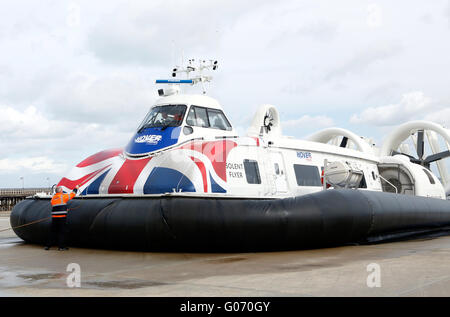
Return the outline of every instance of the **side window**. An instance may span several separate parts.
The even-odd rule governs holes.
[[[278,163],[274,163],[274,167],[275,173],[276,175],[280,175],[280,170],[279,165]]]
[[[195,106],[195,111],[196,115],[197,123],[196,125],[202,127],[210,127],[206,108],[196,107]]]
[[[294,168],[296,179],[298,186],[322,186],[319,171],[317,166],[304,165],[294,164]]]
[[[197,126],[207,128],[211,128],[230,131],[232,129],[231,125],[224,115],[222,111],[218,110],[195,106],[191,106],[189,113],[186,120],[186,124],[193,126]]]
[[[246,176],[247,182],[250,184],[261,184],[261,180],[257,161],[253,160],[246,160],[248,159],[244,160],[244,168]]]
[[[187,117],[186,122],[189,125],[194,126],[198,125],[196,123],[196,118],[195,111],[194,107],[191,107]]]
[[[365,174],[363,172],[363,175],[359,185],[358,188],[367,188],[367,183],[365,178]]]
[[[424,169],[423,170],[424,172],[427,176],[431,184],[435,184],[435,182],[432,176],[428,170]]]
[[[231,130],[231,126],[226,118],[222,112],[218,110],[212,109],[208,109],[208,116],[211,127],[212,128],[224,130]]]
[[[209,122],[206,108],[198,107],[193,105],[190,109],[186,122],[189,125],[203,127],[209,127]]]

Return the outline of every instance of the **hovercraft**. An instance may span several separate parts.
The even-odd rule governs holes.
[[[58,183],[67,193],[80,184],[79,195],[69,203],[68,225],[70,245],[93,248],[150,250],[211,251],[250,251],[299,249],[384,241],[447,232],[450,222],[449,186],[450,182],[443,159],[449,156],[450,131],[437,124],[424,121],[409,122],[398,127],[379,149],[371,141],[339,127],[320,131],[301,141],[283,135],[278,111],[273,105],[263,105],[257,110],[246,136],[238,136],[219,102],[205,95],[205,83],[211,81],[211,77],[203,75],[204,70],[215,70],[218,62],[205,60],[195,65],[192,59],[186,68],[173,69],[173,79],[156,81],[168,85],[158,91],[161,98],[152,106],[125,148],[102,151],[85,159]],[[16,205],[11,214],[11,224],[19,237],[29,243],[44,244],[48,236],[51,210],[49,194],[30,197]],[[203,84],[203,94],[190,95],[181,93],[182,85]],[[405,140],[412,138],[418,157],[411,155]],[[425,141],[433,153],[425,158]],[[178,73],[185,73],[188,79],[176,79]],[[441,177],[436,176],[431,170],[437,170]],[[441,151],[442,144],[448,148]]]

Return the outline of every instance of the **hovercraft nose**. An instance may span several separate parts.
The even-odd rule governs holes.
[[[147,128],[141,129],[134,135],[125,148],[125,152],[129,155],[134,156],[138,156],[148,154],[171,146],[177,143],[180,135],[181,127],[160,127],[156,128]]]

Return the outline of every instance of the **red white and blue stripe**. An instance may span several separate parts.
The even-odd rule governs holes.
[[[66,192],[70,191],[78,184],[80,188],[81,195],[114,194],[159,194],[175,192],[222,193],[226,193],[227,183],[226,163],[230,152],[239,145],[234,141],[226,140],[220,140],[211,142],[197,141],[191,141],[187,143],[166,151],[157,156],[134,159],[126,156],[121,149],[106,150],[89,157],[80,163],[65,177],[57,184],[63,187]]]

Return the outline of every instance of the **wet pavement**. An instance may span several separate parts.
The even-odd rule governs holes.
[[[64,252],[53,249],[45,252],[41,246],[25,244],[10,230],[0,233],[0,296],[296,296],[450,296],[450,237],[362,246],[349,246],[325,249],[283,252],[214,254],[208,253],[175,253],[129,252],[73,248]],[[69,288],[67,283],[70,273],[67,269],[70,263],[79,264],[81,271],[81,288]],[[373,263],[379,265],[380,277],[368,281],[379,281],[382,287],[368,287],[367,280],[376,274],[367,267]],[[0,217],[0,231],[9,227],[9,217]]]

